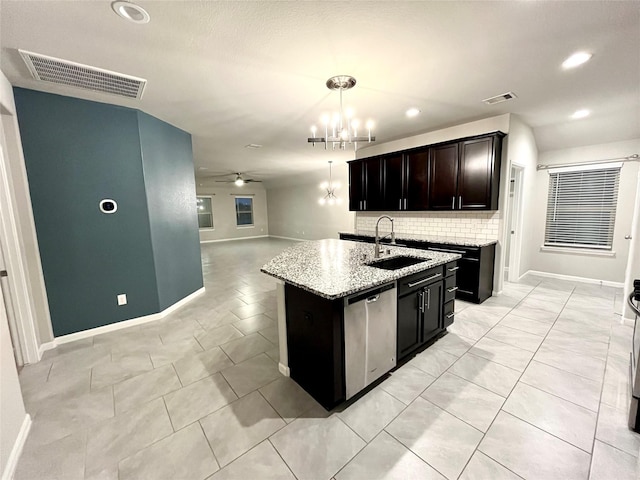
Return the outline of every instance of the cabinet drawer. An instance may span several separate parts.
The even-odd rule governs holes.
[[[403,278],[398,281],[398,295],[401,296],[412,291],[426,286],[432,283],[443,279],[444,266],[438,266],[416,274]]]
[[[459,269],[459,267],[455,261],[454,262],[450,262],[445,265],[445,277],[449,277],[453,275],[456,275],[456,273]]]
[[[455,274],[451,276],[445,278],[444,302],[448,302],[455,299],[456,293],[458,289],[457,284],[457,279]]]
[[[451,300],[444,304],[443,311],[443,328],[447,328],[449,326],[453,324],[455,314],[454,309],[454,305],[455,301]]]

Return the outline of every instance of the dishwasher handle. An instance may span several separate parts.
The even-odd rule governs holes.
[[[379,300],[380,296],[379,292],[378,294],[371,296],[366,299],[366,302],[367,304],[376,302]]]

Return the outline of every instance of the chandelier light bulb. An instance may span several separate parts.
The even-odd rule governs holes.
[[[368,120],[366,124],[366,128],[370,130],[373,129],[374,125],[374,122],[372,120]]]
[[[372,134],[373,122],[369,121],[367,125],[368,131],[366,135],[358,136],[358,129],[361,123],[354,118],[355,109],[351,107],[344,108],[343,97],[343,93],[356,85],[356,80],[352,76],[344,75],[338,75],[328,79],[326,83],[328,89],[339,92],[339,111],[331,113],[323,113],[321,120],[324,126],[324,131],[319,134],[324,133],[324,137],[317,137],[318,130],[312,128],[313,137],[308,138],[308,142],[313,144],[320,143],[324,144],[324,149],[327,150],[330,146],[332,150],[342,150],[346,149],[347,143],[352,144],[357,151],[359,141],[370,143],[377,139]]]
[[[242,178],[238,177],[234,182],[236,186],[240,187],[244,185],[244,182]]]
[[[314,124],[311,128],[312,136],[315,137],[316,135],[317,129],[315,125]]]
[[[335,203],[335,199],[333,198],[329,198],[328,200],[328,204],[330,205],[334,205]]]
[[[320,198],[318,202],[321,206],[325,205],[326,201],[325,198]]]

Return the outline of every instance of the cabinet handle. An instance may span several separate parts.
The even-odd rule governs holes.
[[[430,296],[431,288],[427,289],[427,310],[430,309]]]
[[[452,313],[445,316],[447,317],[445,318],[449,319],[454,317],[455,315],[455,313]]]
[[[455,196],[453,196],[452,199],[452,204],[451,209],[454,210],[455,208]]]
[[[462,201],[462,196],[459,196],[458,209],[461,209]]]
[[[399,199],[399,209],[402,209],[402,199]]]
[[[459,290],[458,289],[457,285],[456,287],[454,287],[447,289],[448,293],[451,293],[457,291],[455,290]]]
[[[460,268],[457,266],[455,267],[446,269],[450,272],[454,272],[458,270]]]
[[[405,197],[404,202],[404,209],[407,210],[408,208],[408,201]]]
[[[409,288],[411,288],[426,282],[437,278],[441,276],[443,274],[439,273],[434,275],[433,275],[424,279],[420,280],[416,282],[410,283],[408,285]]]
[[[424,312],[424,293],[422,290],[419,294],[418,303],[419,303],[418,307],[419,307],[420,312]]]

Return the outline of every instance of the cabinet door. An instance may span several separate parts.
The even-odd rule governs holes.
[[[363,161],[354,161],[349,163],[349,211],[359,211],[364,210],[365,181]]]
[[[379,211],[384,209],[383,193],[382,188],[382,158],[371,158],[364,160],[365,192],[363,200],[364,200],[364,210],[369,211]]]
[[[422,338],[421,326],[422,314],[420,307],[422,303],[422,297],[423,293],[422,290],[412,293],[398,299],[397,336],[397,358],[400,360],[420,345]]]
[[[492,136],[485,138],[460,142],[460,166],[458,190],[458,197],[456,201],[456,208],[470,210],[491,208],[491,192],[494,161],[494,144],[495,138]]]
[[[422,340],[424,343],[440,332],[441,326],[443,283],[442,281],[424,287],[423,292],[424,311],[423,316],[423,331]]]
[[[456,280],[458,288],[456,292],[456,298],[463,300],[477,302],[478,292],[479,286],[480,264],[477,259],[463,257],[463,258],[458,261],[459,270],[457,271]]]
[[[457,207],[456,203],[458,174],[458,143],[452,143],[429,148],[429,209],[436,210],[451,210]]]
[[[402,153],[383,157],[383,184],[384,202],[383,209],[389,211],[405,210],[404,173],[404,163]]]
[[[406,185],[407,191],[407,195],[406,210],[426,210],[429,206],[429,149],[411,152],[406,155],[407,175]]]

